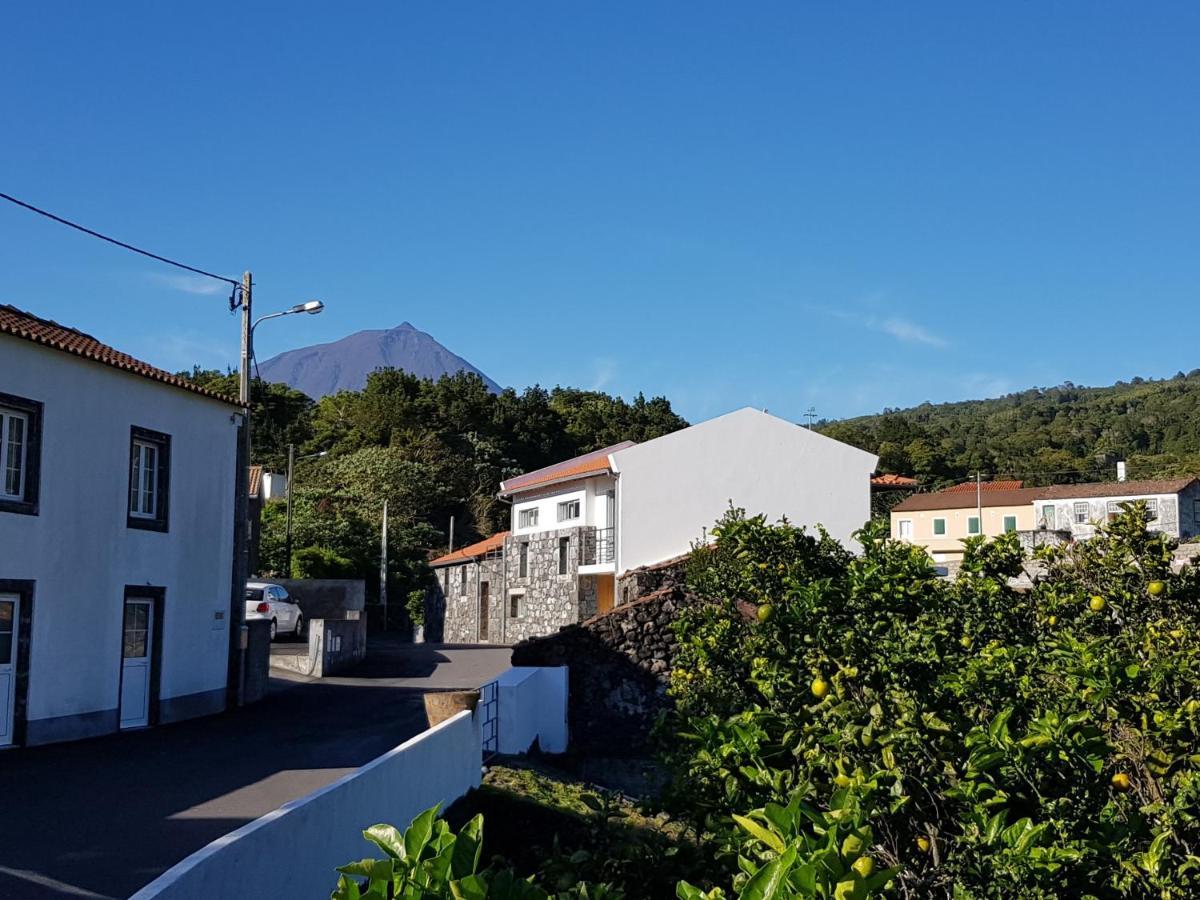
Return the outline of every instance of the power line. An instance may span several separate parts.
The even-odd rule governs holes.
[[[131,251],[166,264],[232,285],[235,289],[241,287],[240,281],[193,267],[123,242],[39,208],[5,193],[0,193],[0,198],[64,225],[94,237]]]

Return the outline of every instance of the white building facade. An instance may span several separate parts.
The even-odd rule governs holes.
[[[225,709],[233,564],[238,406],[101,344],[89,336],[9,307],[0,306],[0,565],[0,745],[49,743],[165,723]]]
[[[732,505],[809,528],[821,525],[843,543],[852,544],[851,535],[870,518],[870,480],[878,457],[760,411],[746,408],[640,444],[626,442],[511,479],[501,485],[501,496],[512,502],[512,531],[432,561],[439,580],[431,601],[431,620],[441,621],[443,641],[514,643],[605,612],[623,599],[616,596],[616,579],[623,573],[685,554]]]

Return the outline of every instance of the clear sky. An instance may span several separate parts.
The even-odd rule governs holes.
[[[799,420],[810,405],[826,418],[1058,383],[1100,384],[1200,367],[1200,5],[1193,3],[415,3],[141,3],[23,2],[0,13],[0,189],[157,252],[233,276],[252,268],[262,313],[317,296],[329,305],[325,315],[272,321],[259,330],[259,356],[409,320],[507,386],[566,384],[626,394],[665,394],[693,421],[748,404]],[[0,299],[57,319],[167,368],[235,365],[239,329],[227,310],[228,292],[0,203]]]

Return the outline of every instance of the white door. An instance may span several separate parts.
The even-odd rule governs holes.
[[[19,617],[19,598],[14,595],[0,595],[0,747],[13,743],[13,720],[15,693],[17,645],[17,636]]]
[[[126,599],[124,609],[120,715],[120,728],[127,728],[149,725],[153,621],[153,601],[149,599],[132,599]]]

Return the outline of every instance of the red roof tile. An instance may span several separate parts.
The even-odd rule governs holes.
[[[249,497],[258,497],[261,491],[263,474],[264,470],[262,465],[251,465],[248,471],[248,477]]]
[[[907,498],[892,508],[892,512],[955,509],[976,509],[977,499],[983,507],[989,508],[1009,506],[1021,506],[1029,504],[1042,497],[1044,488],[1023,488],[1018,489],[983,491],[977,498],[974,491],[968,492],[949,490],[931,493],[918,493]]]
[[[982,481],[978,486],[983,492],[992,491],[1007,491],[1023,489],[1023,481],[1017,480],[1000,480],[998,481]],[[976,483],[972,481],[946,488],[942,493],[976,493],[977,487]]]
[[[504,496],[533,488],[600,474],[606,474],[611,471],[608,458],[611,453],[634,446],[633,441],[625,441],[620,443],[598,450],[537,470],[511,478],[501,483],[500,494]]]
[[[0,334],[7,334],[119,369],[197,394],[237,406],[237,402],[225,396],[198,386],[186,379],[157,368],[117,350],[82,332],[7,305],[0,304]]]
[[[1178,493],[1195,481],[1196,475],[1172,479],[1054,485],[1040,489],[1042,498],[1048,499],[1099,498]]]
[[[871,477],[871,485],[877,487],[917,487],[918,481],[914,478],[889,473]]]
[[[509,532],[503,531],[476,543],[468,545],[430,561],[429,566],[435,567],[465,562],[475,559],[502,547]]]

